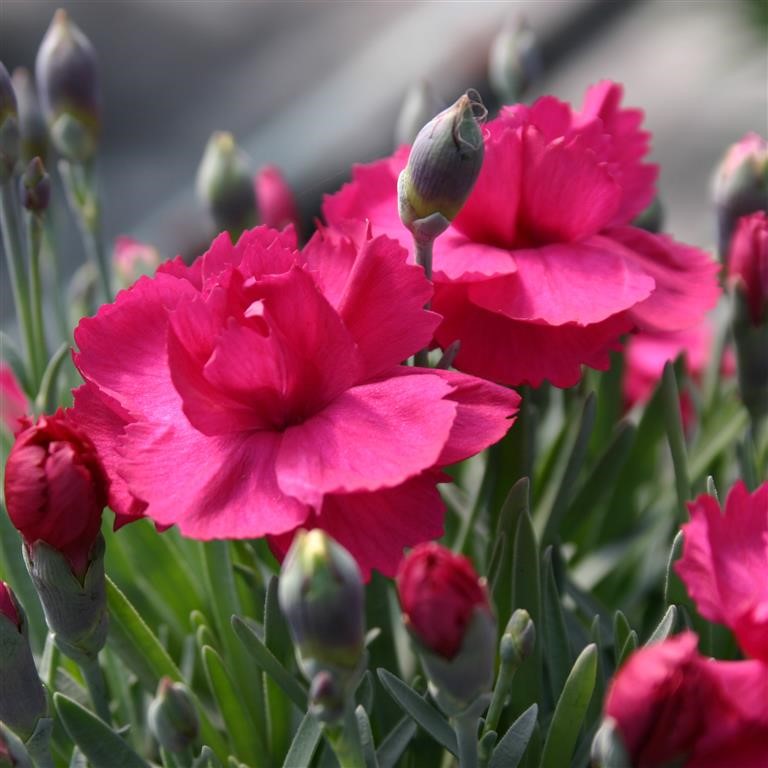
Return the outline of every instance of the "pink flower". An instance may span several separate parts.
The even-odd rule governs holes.
[[[20,419],[30,411],[29,403],[12,369],[7,364],[0,364],[0,420],[13,435],[22,429]]]
[[[529,106],[506,107],[486,127],[485,160],[477,182],[467,202],[450,227],[435,243],[433,309],[445,317],[435,336],[442,348],[459,338],[461,345],[455,364],[463,370],[506,383],[539,385],[545,378],[560,387],[577,383],[582,363],[604,370],[622,334],[636,328],[661,331],[677,330],[696,324],[717,299],[716,266],[705,252],[628,225],[653,197],[657,167],[641,162],[648,150],[648,134],[640,129],[641,111],[620,108],[621,87],[607,81],[589,89],[581,112],[548,96]],[[405,146],[388,159],[354,169],[352,182],[324,202],[325,217],[333,226],[351,231],[355,220],[369,218],[374,232],[387,234],[411,249],[410,234],[399,222],[395,182],[409,155]]]
[[[768,318],[765,311],[768,306],[768,214],[762,210],[739,219],[731,241],[728,262],[728,269],[732,281],[740,285],[745,294],[751,319],[754,325],[759,325],[764,317]]]
[[[113,259],[115,271],[121,286],[126,287],[130,285],[142,275],[152,275],[160,263],[160,255],[155,247],[126,236],[120,236],[115,240]]]
[[[321,527],[354,554],[366,574],[373,568],[393,575],[404,546],[441,535],[443,507],[435,484],[446,479],[439,469],[480,451],[506,434],[520,398],[513,392],[458,373],[404,367],[399,363],[429,342],[439,318],[423,309],[431,288],[418,268],[407,265],[405,251],[386,237],[367,239],[359,245],[328,231],[319,231],[301,253],[297,251],[293,232],[258,228],[245,233],[234,247],[226,233],[218,237],[206,254],[188,268],[178,259],[163,265],[154,279],[143,278],[76,329],[76,363],[86,382],[75,394],[75,413],[99,448],[113,483],[110,504],[124,521],[144,513],[161,525],[177,524],[182,534],[201,539],[271,536],[275,550],[284,554],[297,528]]]
[[[15,601],[15,597],[8,584],[0,579],[0,615],[3,616],[18,628],[20,628],[22,621]]]
[[[697,638],[693,633],[687,632],[669,640],[636,651],[618,673],[609,688],[604,707],[605,714],[616,721],[634,768],[660,768],[676,762],[688,768],[766,768],[765,745],[768,741],[768,666],[758,661],[720,662],[703,658],[696,650]]]
[[[266,226],[275,229],[282,229],[292,224],[298,231],[299,225],[299,216],[294,196],[278,167],[269,165],[262,168],[256,176],[254,182],[255,195],[261,223]]]
[[[699,611],[706,619],[727,625],[733,631],[740,646],[747,655],[768,662],[768,481],[751,494],[740,480],[728,494],[724,514],[715,498],[703,494],[688,505],[692,521],[682,526],[684,537],[683,557],[675,567],[684,582]]]

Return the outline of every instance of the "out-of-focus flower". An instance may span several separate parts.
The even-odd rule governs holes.
[[[676,566],[676,571],[684,582],[700,613],[709,620],[727,625],[733,631],[740,646],[747,655],[768,662],[768,481],[751,494],[740,480],[728,493],[724,513],[715,498],[703,494],[688,504],[691,521],[682,527],[684,534],[683,556]]]
[[[707,659],[696,653],[697,637],[690,632],[636,651],[618,673],[607,694],[603,712],[615,722],[634,768],[659,768],[673,763],[690,768],[718,768],[722,766],[757,768],[764,764],[765,748],[768,738],[768,666],[758,661],[720,662]]]
[[[420,131],[443,107],[430,84],[424,79],[413,84],[406,93],[397,122],[395,132],[395,145],[412,144]]]
[[[161,746],[168,751],[177,753],[183,752],[193,745],[199,735],[199,717],[193,700],[189,690],[183,683],[175,682],[167,676],[160,680],[155,698],[151,702],[148,711],[148,723],[153,734]]]
[[[457,339],[462,343],[454,364],[460,369],[506,383],[539,385],[545,378],[558,386],[571,386],[579,380],[582,364],[601,369],[609,367],[609,351],[618,346],[621,335],[633,329],[672,331],[695,325],[718,298],[717,266],[703,251],[627,225],[653,198],[657,168],[642,161],[648,150],[648,134],[639,128],[642,112],[620,107],[621,88],[607,81],[589,89],[581,112],[549,96],[532,105],[504,108],[498,118],[485,125],[485,160],[474,190],[449,229],[434,244],[435,293],[432,306],[444,319],[435,336],[444,349]],[[412,249],[410,234],[395,214],[396,178],[405,164],[408,149],[401,149],[393,157],[353,170],[353,181],[323,203],[326,218],[333,225],[351,232],[359,219],[369,219],[374,233],[387,234]]]
[[[749,133],[739,141],[729,147],[719,165],[713,179],[713,196],[718,218],[719,240],[719,251],[722,259],[726,260],[730,243],[737,223],[741,217],[757,211],[768,211],[768,142],[756,133]]]
[[[40,104],[48,125],[52,143],[63,157],[73,162],[86,162],[96,154],[101,130],[101,98],[96,57],[94,49],[89,40],[63,9],[58,9],[55,14],[37,53],[35,73]]]
[[[30,162],[34,157],[40,157],[45,164],[48,153],[48,132],[37,95],[34,80],[30,72],[26,68],[20,67],[14,70],[12,74],[12,82],[17,101],[21,139],[21,160],[26,163]]]
[[[300,253],[293,234],[260,227],[244,234],[234,246],[225,233],[189,268],[178,259],[161,266],[154,279],[143,278],[78,327],[76,363],[87,384],[75,394],[75,416],[98,447],[113,485],[110,506],[125,520],[144,513],[162,525],[177,524],[182,534],[201,539],[270,536],[275,552],[286,553],[296,529],[322,527],[353,554],[366,576],[372,567],[392,575],[405,547],[441,534],[443,506],[435,485],[444,478],[440,468],[478,452],[506,434],[520,398],[513,392],[461,374],[401,366],[400,362],[429,342],[439,318],[423,309],[431,289],[420,270],[405,263],[406,252],[388,238],[361,239],[361,244],[322,229]]]
[[[11,367],[4,363],[0,363],[0,421],[13,435],[23,428],[20,420],[30,411],[29,403]]]
[[[0,181],[8,179],[13,173],[20,154],[20,136],[18,112],[16,99],[10,77],[4,65],[0,61]]]
[[[518,102],[541,73],[542,67],[541,54],[536,36],[526,18],[520,17],[506,24],[493,41],[489,54],[489,82],[501,104],[512,104]]]
[[[114,270],[121,287],[128,287],[143,275],[153,275],[161,261],[159,252],[154,246],[144,243],[127,236],[118,236],[115,242],[113,254],[113,260]]]
[[[260,223],[273,229],[281,230],[290,225],[294,226],[298,232],[300,226],[299,215],[293,193],[279,168],[273,165],[266,165],[258,172],[254,180],[254,187]]]
[[[52,416],[41,415],[36,423],[26,421],[26,428],[19,433],[8,457],[5,472],[5,502],[11,522],[20,532],[33,556],[37,542],[43,542],[64,555],[75,573],[82,575],[87,568],[91,549],[99,533],[102,513],[107,501],[108,483],[92,441],[60,410]]]
[[[738,221],[730,246],[728,264],[728,269],[731,280],[744,292],[749,308],[750,315],[753,325],[759,325],[763,321],[768,322],[768,213],[761,211],[743,217]]]
[[[196,188],[198,197],[211,214],[217,232],[226,231],[236,238],[245,230],[256,225],[256,199],[249,159],[236,143],[232,134],[227,132],[215,132],[208,141],[197,173]]]
[[[450,715],[465,709],[480,695],[490,690],[495,666],[496,622],[484,580],[478,577],[470,561],[433,542],[428,542],[415,547],[401,563],[396,580],[398,593],[406,627],[415,640],[437,700]]]
[[[40,718],[45,717],[47,709],[46,696],[37,672],[28,639],[26,617],[10,588],[5,582],[0,581],[0,671],[0,721],[10,728],[24,741],[32,735]]]

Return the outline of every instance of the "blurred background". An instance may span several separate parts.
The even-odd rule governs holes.
[[[254,171],[268,162],[280,165],[294,190],[305,222],[318,214],[323,193],[335,191],[349,176],[351,166],[391,152],[398,113],[408,86],[425,77],[447,104],[468,87],[475,87],[494,106],[487,83],[488,55],[492,40],[507,19],[525,15],[539,40],[543,70],[525,100],[548,93],[580,104],[586,86],[606,77],[625,84],[625,104],[643,107],[653,138],[653,159],[661,164],[660,193],[666,212],[665,229],[684,241],[711,248],[716,234],[708,194],[711,171],[727,145],[751,130],[768,134],[768,33],[766,0],[559,0],[508,2],[416,2],[164,0],[0,0],[0,57],[9,71],[20,65],[33,69],[37,49],[56,7],[63,7],[91,40],[100,58],[104,104],[104,130],[99,165],[104,198],[104,226],[108,244],[122,232],[157,245],[164,256],[194,252],[210,240],[210,224],[193,194],[195,174],[206,141],[214,130],[230,130],[251,157]],[[63,244],[61,259],[67,274],[84,259],[68,210],[55,213]],[[0,310],[6,326],[13,312],[4,258],[0,270]]]

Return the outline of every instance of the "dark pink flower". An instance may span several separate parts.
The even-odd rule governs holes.
[[[405,547],[441,534],[443,508],[435,484],[444,479],[440,468],[476,453],[506,434],[519,401],[515,393],[462,374],[404,367],[399,363],[429,342],[439,318],[423,309],[431,288],[418,268],[407,265],[404,249],[385,237],[366,239],[358,245],[329,231],[319,231],[300,253],[292,229],[281,233],[262,227],[246,232],[234,246],[226,234],[218,237],[206,254],[188,268],[178,259],[163,265],[154,279],[143,278],[78,326],[76,363],[87,384],[75,393],[75,413],[100,450],[112,482],[111,506],[125,520],[144,513],[161,525],[177,524],[182,534],[201,539],[272,536],[276,551],[285,552],[297,527],[322,527],[354,554],[366,574],[372,567],[392,575]]]
[[[12,369],[7,364],[0,364],[0,420],[13,435],[21,429],[20,419],[30,412],[29,403]]]
[[[768,662],[768,481],[751,494],[740,480],[728,493],[724,514],[715,498],[703,494],[688,505],[692,521],[682,526],[684,537],[683,556],[676,566],[676,570],[685,584],[699,611],[706,619],[727,625],[733,631],[740,646],[747,655]]]
[[[765,745],[768,741],[768,666],[758,661],[720,662],[703,658],[696,650],[697,636],[688,632],[658,644],[645,647],[635,652],[617,674],[609,689],[604,706],[605,714],[616,721],[634,768],[659,768],[672,764],[695,768],[765,768]]]
[[[259,171],[254,180],[254,186],[257,206],[260,221],[263,225],[275,229],[282,229],[292,224],[298,231],[299,225],[299,217],[294,195],[284,178],[279,168],[269,164]]]
[[[768,214],[762,210],[739,219],[731,241],[728,262],[728,270],[732,281],[738,283],[745,294],[751,319],[754,325],[759,325],[766,316],[766,308],[768,308]]]
[[[509,384],[552,382],[561,387],[578,382],[582,364],[606,369],[609,351],[617,347],[622,334],[634,329],[673,331],[696,324],[717,299],[716,266],[705,252],[628,225],[652,200],[657,168],[642,161],[648,150],[648,134],[640,129],[641,111],[620,108],[621,87],[607,81],[589,89],[581,112],[549,96],[530,106],[507,107],[486,126],[485,159],[481,173],[468,201],[451,226],[435,243],[433,308],[445,318],[436,333],[436,341],[444,347],[459,338],[458,368]],[[352,182],[324,202],[325,217],[333,226],[351,232],[359,219],[368,219],[375,233],[388,234],[412,250],[411,237],[398,218],[396,180],[409,155],[405,146],[388,159],[354,169]]]

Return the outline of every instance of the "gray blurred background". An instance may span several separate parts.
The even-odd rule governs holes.
[[[489,97],[486,79],[488,48],[506,17],[524,14],[541,39],[545,72],[528,97],[549,93],[580,104],[586,85],[607,77],[625,84],[625,104],[644,107],[647,127],[653,132],[653,158],[663,166],[659,189],[666,208],[666,229],[680,239],[709,248],[715,237],[708,195],[710,172],[726,146],[750,130],[768,134],[768,50],[764,0],[536,0],[516,2],[416,2],[165,0],[0,0],[0,58],[9,70],[21,65],[33,68],[36,50],[56,7],[65,7],[94,44],[101,61],[105,111],[100,173],[105,196],[105,232],[109,242],[123,232],[157,244],[165,256],[192,251],[209,239],[209,223],[193,197],[194,176],[205,142],[213,130],[231,130],[253,160],[254,170],[267,162],[280,165],[294,189],[305,221],[317,214],[323,193],[334,191],[348,178],[351,165],[390,153],[398,110],[409,84],[426,76],[447,103],[470,85]],[[60,211],[56,223],[62,231],[62,261],[68,273],[84,258],[67,213]],[[4,259],[1,268],[0,312],[7,326],[12,310]]]

